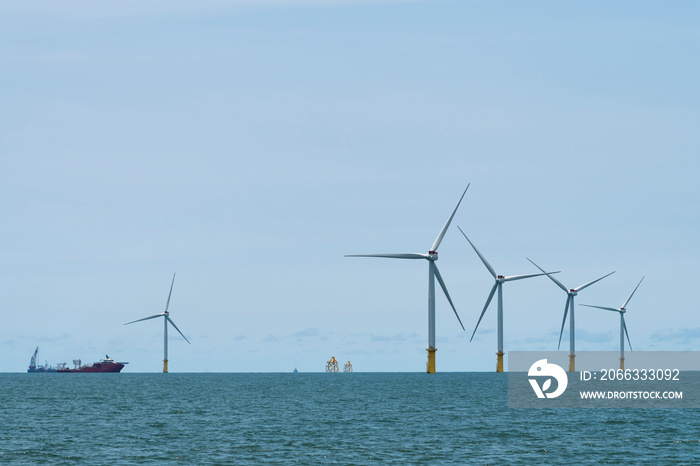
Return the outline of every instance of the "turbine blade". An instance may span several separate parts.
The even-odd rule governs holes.
[[[566,302],[564,315],[563,316],[562,326],[561,327],[559,341],[558,346],[558,350],[559,350],[563,333],[563,331],[565,324],[568,312],[569,306],[572,296],[568,295]]]
[[[568,293],[569,291],[562,283],[550,275],[547,275],[550,279],[562,289],[566,292]],[[527,257],[528,262],[529,261],[545,274],[547,273],[547,272]]]
[[[430,250],[431,251],[437,251],[438,248],[452,220],[458,208],[470,185],[469,183],[459,201],[454,209],[452,213],[442,228],[434,242]]]
[[[625,333],[627,337],[628,345],[629,343],[630,350],[632,350],[631,344],[628,333],[624,317],[623,315],[622,320],[623,326]]]
[[[498,278],[496,273],[492,266],[491,266],[485,258],[474,245],[469,239],[459,226],[458,227],[458,228],[463,235],[467,240],[473,248],[486,267],[495,279],[497,279]]]
[[[428,255],[427,254],[413,253],[398,253],[394,254],[377,254],[355,255],[346,255],[343,257],[373,257],[386,258],[409,259],[427,259]]]
[[[472,341],[477,329],[493,297],[499,283],[495,283],[488,297],[485,305],[480,316],[476,326],[472,335],[470,339],[470,343]]]
[[[126,325],[138,322],[156,318],[161,317],[165,315],[166,314],[163,313],[159,314],[151,316],[133,321],[123,324]]]
[[[169,316],[165,316],[166,320],[175,328],[186,341],[191,344],[189,341],[174,323],[170,317]]]
[[[436,263],[434,267],[436,277],[441,287],[457,318],[463,330],[465,330],[464,326],[458,314],[454,305],[448,292],[445,284],[438,269]]]
[[[165,311],[166,313],[168,310],[169,304],[171,296],[175,278],[175,274],[174,272],[173,278],[171,284],[170,290],[166,304]]]
[[[597,279],[580,286],[574,289],[575,293],[582,290],[599,281],[615,273],[615,271],[612,272],[607,274]]]
[[[555,271],[557,272],[548,272],[536,274],[528,274],[512,276],[505,277],[504,280],[505,282],[512,281],[529,278],[545,275],[549,276],[551,274],[560,273],[560,271]]]
[[[642,278],[631,294],[627,299],[621,308],[624,309],[628,306],[627,305],[643,280],[645,277],[643,276]]]
[[[579,304],[580,306],[584,306],[588,307],[601,309],[616,312],[620,312],[620,309],[613,308],[611,307],[607,307],[597,306],[593,305]]]

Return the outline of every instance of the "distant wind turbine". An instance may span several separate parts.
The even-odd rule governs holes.
[[[631,294],[620,308],[616,308],[581,304],[583,306],[601,309],[616,312],[618,312],[620,316],[620,369],[624,370],[624,338],[625,334],[631,351],[632,349],[631,344],[625,322],[624,315],[626,312],[626,308],[632,297],[645,277],[643,276],[642,278]]]
[[[164,346],[163,373],[168,373],[168,322],[172,325],[189,344],[190,342],[178,328],[169,316],[168,308],[174,283],[175,275],[174,273],[164,313],[154,315],[123,324],[128,325],[133,323],[156,318],[163,317],[164,319]]]
[[[549,273],[530,274],[509,276],[498,275],[493,268],[458,225],[458,228],[473,248],[483,263],[494,278],[495,283],[491,290],[473,333],[470,340],[472,341],[480,323],[496,291],[498,291],[498,312],[497,321],[498,341],[497,364],[497,372],[503,372],[503,308],[502,287],[503,283],[523,279],[535,277],[543,275],[548,275]],[[560,273],[558,272],[549,272],[552,273]]]
[[[427,260],[429,264],[428,293],[428,351],[427,373],[435,373],[436,369],[435,358],[435,286],[434,279],[437,279],[463,330],[464,327],[447,290],[445,283],[435,263],[438,258],[437,250],[461,202],[469,187],[469,183],[459,201],[441,230],[427,254],[414,253],[379,254],[357,255],[345,255],[345,257],[371,257],[405,259],[423,259]]]
[[[567,294],[567,299],[559,338],[558,349],[559,349],[568,312],[570,311],[570,359],[569,372],[575,372],[575,333],[574,300],[578,292],[601,280],[614,273],[614,271],[597,279],[572,289],[568,289],[559,281],[551,275],[546,275]],[[546,271],[528,258],[528,260],[540,270],[546,273]]]

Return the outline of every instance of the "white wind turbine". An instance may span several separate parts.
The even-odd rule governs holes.
[[[569,372],[575,372],[575,325],[574,302],[575,296],[577,296],[578,292],[601,280],[614,273],[614,271],[597,279],[572,289],[568,289],[559,281],[550,275],[546,275],[567,294],[567,299],[559,338],[558,349],[559,349],[568,312],[570,311],[570,359]],[[541,271],[546,273],[544,269],[543,269],[531,260],[526,258]]]
[[[473,333],[470,340],[472,341],[480,323],[496,291],[498,291],[498,305],[497,328],[498,335],[497,372],[503,372],[503,308],[502,287],[503,283],[523,279],[535,277],[552,273],[560,273],[554,272],[534,274],[529,274],[509,276],[498,275],[486,259],[469,239],[459,226],[457,227],[473,248],[483,263],[494,278],[495,283],[491,290]]]
[[[178,328],[169,316],[168,308],[174,283],[175,275],[174,273],[165,309],[163,313],[136,320],[123,325],[128,325],[133,323],[156,318],[163,317],[164,319],[164,348],[163,373],[168,373],[168,322],[172,325],[189,344],[190,342]]]
[[[438,258],[437,250],[461,202],[469,187],[469,183],[459,201],[447,221],[442,228],[427,254],[415,253],[379,254],[355,255],[345,255],[345,257],[370,257],[404,259],[424,259],[428,261],[429,265],[428,290],[428,354],[427,373],[435,373],[435,307],[435,277],[437,279],[463,330],[464,327],[447,290],[445,283],[435,263]]]
[[[625,322],[624,315],[626,312],[626,307],[634,294],[645,277],[643,276],[642,278],[631,294],[620,308],[616,308],[581,304],[583,306],[601,309],[616,312],[618,312],[620,316],[620,369],[624,370],[624,338],[625,334],[631,351],[632,349],[631,344]]]

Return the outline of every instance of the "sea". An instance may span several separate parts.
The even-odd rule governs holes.
[[[145,464],[333,464],[352,465],[375,464],[507,464],[700,464],[700,409],[514,409],[507,406],[507,373],[350,373],[194,373],[42,374],[0,373],[0,464],[93,464],[118,465]]]

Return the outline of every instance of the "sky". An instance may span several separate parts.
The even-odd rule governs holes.
[[[488,309],[473,340],[469,341],[494,280],[457,228],[461,227],[500,275],[538,272],[527,256],[572,288],[613,271],[617,272],[580,293],[576,303],[620,307],[642,277],[646,277],[627,308],[626,319],[633,350],[700,350],[700,315],[695,294],[699,257],[700,89],[700,6],[693,2],[601,1],[580,2],[408,1],[207,1],[195,2],[6,2],[0,5],[0,279],[0,372],[24,372],[37,345],[40,362],[96,361],[108,354],[132,372],[162,371],[163,331],[161,320],[122,324],[164,311],[173,273],[177,273],[169,309],[171,318],[191,343],[169,331],[170,372],[322,372],[331,355],[361,371],[424,371],[427,357],[427,262],[343,257],[347,254],[427,252],[467,185],[471,184],[440,247],[438,265],[466,330],[462,330],[438,287],[436,302],[438,371],[493,371],[496,363],[496,302]],[[556,350],[566,295],[545,276],[504,284],[504,350]],[[576,350],[618,350],[619,318],[611,312],[576,306]],[[568,321],[561,348],[568,350]]]

